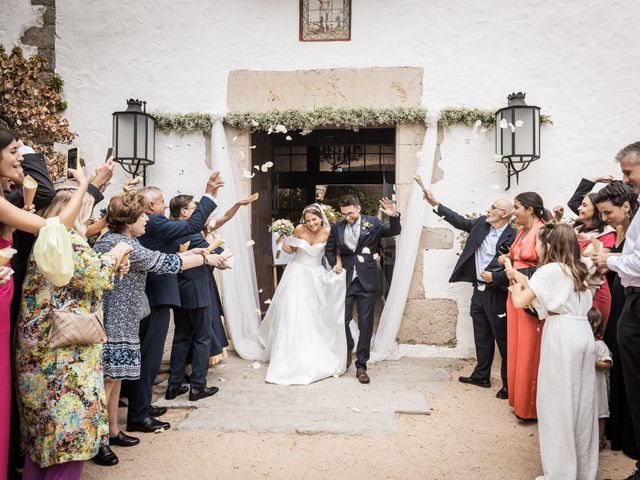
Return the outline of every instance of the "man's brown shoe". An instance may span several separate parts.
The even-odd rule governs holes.
[[[356,374],[356,376],[358,380],[361,384],[367,384],[371,381],[365,369],[359,368],[358,367]]]
[[[353,354],[352,351],[348,351],[347,354],[346,366],[346,370],[348,370],[352,362],[352,358]]]

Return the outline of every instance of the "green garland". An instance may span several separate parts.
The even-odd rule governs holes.
[[[493,128],[495,124],[495,111],[489,110],[481,110],[476,108],[454,107],[447,107],[442,110],[440,115],[439,124],[446,127],[461,126],[473,127],[479,119],[483,128]],[[540,117],[541,124],[553,124],[550,116],[542,114]]]
[[[275,131],[277,126],[283,126],[289,130],[300,131],[304,135],[319,127],[331,127],[349,129],[356,131],[367,127],[425,123],[427,111],[424,107],[371,108],[367,107],[345,108],[322,107],[314,110],[273,110],[265,112],[239,111],[230,112],[223,118],[226,124],[233,127],[255,131]],[[181,134],[196,131],[210,131],[212,127],[212,116],[205,113],[191,113],[181,114],[161,112],[153,112],[157,129],[162,132],[174,131]],[[461,126],[473,127],[479,119],[484,128],[493,128],[495,121],[495,112],[488,110],[449,107],[442,110],[438,124],[446,127]],[[551,118],[547,115],[541,115],[541,124],[552,124]]]

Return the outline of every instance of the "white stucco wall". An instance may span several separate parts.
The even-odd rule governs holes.
[[[227,74],[233,69],[290,70],[347,67],[416,66],[425,68],[423,103],[429,109],[453,106],[492,108],[506,105],[506,94],[521,90],[527,92],[527,101],[551,116],[556,125],[542,127],[542,158],[527,170],[509,195],[532,189],[542,194],[548,207],[567,200],[581,176],[618,172],[611,158],[620,147],[638,139],[640,86],[636,73],[640,60],[640,44],[636,34],[640,16],[640,2],[629,0],[598,2],[535,0],[516,2],[505,0],[468,1],[380,0],[354,0],[351,42],[304,43],[298,41],[298,0],[244,0],[228,1],[170,0],[110,1],[65,0],[57,2],[57,70],[65,80],[66,114],[78,135],[77,143],[88,159],[100,162],[111,139],[111,112],[124,108],[126,97],[143,98],[153,110],[221,112],[225,110]],[[442,147],[444,179],[433,188],[442,202],[461,212],[482,212],[501,191],[490,186],[506,186],[505,168],[493,162],[493,132],[471,138],[470,128],[447,129]],[[149,183],[161,186],[169,197],[177,192],[201,192],[205,175],[202,136],[157,135],[157,165],[149,169]],[[444,353],[468,356],[473,350],[471,323],[467,315],[470,291],[466,285],[450,286],[446,281],[457,258],[454,250],[425,253],[425,287],[427,296],[457,298],[461,312],[458,327],[458,346]],[[14,23],[0,28],[0,41],[7,43],[37,19],[28,0],[7,0]]]
[[[23,48],[25,55],[30,56],[36,53],[36,48],[24,45],[19,41],[25,31],[32,27],[41,27],[43,23],[42,14],[45,8],[41,6],[32,6],[29,0],[1,0],[0,5],[0,42],[9,51],[15,46],[19,46]]]

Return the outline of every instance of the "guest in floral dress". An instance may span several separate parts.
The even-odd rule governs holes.
[[[133,247],[129,258],[130,268],[129,274],[116,278],[113,290],[104,295],[104,319],[107,338],[103,354],[103,363],[109,420],[109,445],[104,444],[95,458],[96,463],[108,466],[118,464],[118,459],[108,445],[128,447],[139,444],[139,438],[126,435],[119,429],[117,411],[122,380],[137,380],[140,375],[141,355],[139,333],[145,299],[145,289],[147,273],[175,274],[182,270],[215,263],[220,256],[207,254],[203,249],[195,250],[182,254],[166,254],[144,248],[136,238],[144,233],[148,219],[145,213],[145,198],[132,191],[112,197],[106,212],[106,219],[110,231],[101,237],[94,246],[97,252],[106,252],[121,241]]]
[[[93,197],[85,195],[81,211],[70,234],[73,249],[74,273],[69,285],[55,288],[41,273],[32,257],[29,261],[17,329],[16,354],[17,383],[22,432],[22,445],[27,453],[23,478],[43,478],[50,474],[67,479],[80,479],[84,460],[93,458],[107,433],[107,423],[102,366],[102,344],[96,344],[51,348],[48,341],[51,324],[50,312],[54,308],[63,308],[74,313],[87,314],[100,308],[103,291],[112,289],[114,274],[122,258],[131,248],[125,244],[116,245],[110,252],[100,255],[91,249],[83,236],[93,203]],[[73,197],[73,191],[59,190],[45,213],[46,218],[57,216]]]

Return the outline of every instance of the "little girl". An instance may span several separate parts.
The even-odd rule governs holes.
[[[587,317],[591,326],[596,342],[596,360],[595,364],[596,374],[596,394],[599,434],[599,439],[600,451],[606,447],[605,430],[606,419],[609,418],[609,384],[608,373],[613,364],[611,353],[604,341],[600,340],[604,333],[604,324],[602,314],[598,309],[592,307],[588,312]]]
[[[596,420],[595,373],[595,339],[586,317],[593,301],[587,281],[589,273],[580,256],[580,247],[570,225],[550,223],[540,228],[536,243],[536,252],[539,259],[538,268],[526,286],[515,284],[510,288],[514,306],[520,309],[531,303],[537,311],[539,318],[546,320],[542,338],[538,376],[537,405],[540,450],[544,474],[537,480],[595,480],[598,466],[598,424]],[[507,276],[514,277],[514,271],[508,271]]]

